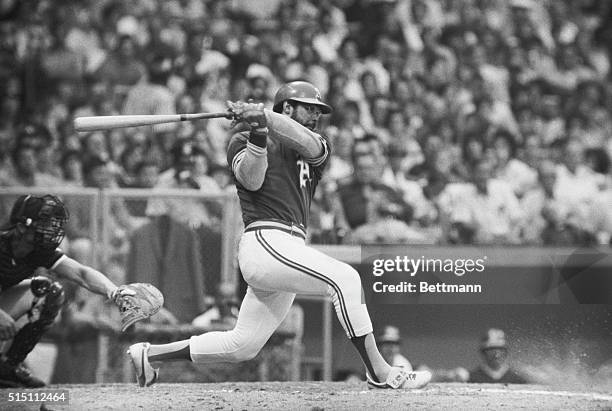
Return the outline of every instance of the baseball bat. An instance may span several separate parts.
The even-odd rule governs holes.
[[[227,110],[227,112],[207,113],[178,114],[168,115],[127,115],[105,116],[100,116],[78,117],[74,119],[74,129],[77,131],[85,131],[108,130],[118,128],[142,126],[203,119],[222,118],[233,119],[233,114]]]

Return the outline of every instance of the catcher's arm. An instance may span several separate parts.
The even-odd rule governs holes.
[[[115,291],[118,287],[109,279],[105,275],[91,267],[80,263],[70,257],[64,256],[52,270],[59,276],[74,282],[94,293],[105,296],[109,298]]]
[[[71,258],[64,256],[53,269],[58,276],[68,279],[97,294],[106,296],[116,304],[121,316],[121,330],[123,331],[136,322],[148,318],[157,312],[163,304],[163,296],[159,290],[150,284],[139,283],[117,286],[102,273]]]

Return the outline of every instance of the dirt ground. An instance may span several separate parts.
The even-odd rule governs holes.
[[[518,410],[612,410],[612,388],[598,391],[578,390],[564,390],[534,385],[516,385],[512,386],[444,383],[431,385],[422,390],[408,391],[367,390],[364,383],[280,382],[262,383],[172,384],[160,384],[147,388],[141,388],[128,384],[83,385],[53,386],[48,388],[67,389],[70,394],[70,405],[8,402],[9,389],[0,390],[0,410],[7,410],[214,410],[308,410],[312,411],[331,410],[483,410],[495,409]]]

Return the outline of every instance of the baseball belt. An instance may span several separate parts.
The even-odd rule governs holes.
[[[301,227],[294,224],[288,223],[282,221],[272,220],[260,220],[249,224],[245,229],[245,232],[249,232],[259,230],[270,229],[279,230],[304,240],[306,239],[306,234],[305,230]]]

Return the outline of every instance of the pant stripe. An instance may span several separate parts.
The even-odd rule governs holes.
[[[356,337],[355,333],[348,315],[343,295],[340,288],[333,280],[321,273],[313,270],[294,261],[293,261],[282,255],[271,246],[263,237],[260,230],[255,231],[257,240],[268,253],[274,258],[285,265],[323,281],[332,287],[336,293],[340,305],[342,317],[346,325],[350,338]]]

